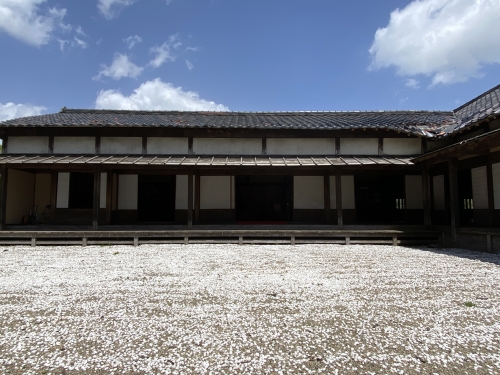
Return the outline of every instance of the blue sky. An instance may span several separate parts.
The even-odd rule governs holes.
[[[500,83],[500,0],[386,0],[382,1],[290,0],[95,0],[0,0],[0,44],[3,48],[0,63],[0,120],[27,115],[56,112],[62,107],[89,108],[266,111],[323,110],[400,110],[405,109],[450,110]]]

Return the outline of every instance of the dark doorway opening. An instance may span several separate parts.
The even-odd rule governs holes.
[[[405,187],[404,176],[394,175],[369,175],[367,176],[355,176],[355,191],[356,213],[356,221],[359,223],[374,224],[394,224],[404,222],[405,214]]]
[[[239,223],[252,224],[275,224],[284,223],[292,221],[293,199],[293,180],[292,176],[269,176],[256,175],[252,176],[235,176],[235,183],[236,211],[236,218]]]
[[[69,189],[68,208],[73,209],[92,209],[93,207],[94,176],[94,174],[90,173],[86,173],[70,172]]]
[[[145,223],[174,222],[175,218],[175,176],[169,175],[139,175],[138,180],[138,221]]]
[[[472,225],[474,216],[473,209],[473,199],[472,178],[471,169],[463,170],[457,172],[458,188],[459,210],[460,225],[465,226]]]

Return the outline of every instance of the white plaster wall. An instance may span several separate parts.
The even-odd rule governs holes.
[[[170,155],[183,154],[188,154],[188,138],[176,137],[148,137],[147,142],[147,154],[166,154]]]
[[[35,174],[14,170],[8,170],[6,207],[6,213],[5,224],[21,224],[23,216],[28,215],[33,208],[34,196]]]
[[[444,175],[433,176],[433,194],[434,210],[444,210],[445,208],[445,194]]]
[[[101,137],[100,150],[101,154],[142,154],[142,137]]]
[[[324,209],[324,176],[294,176],[294,184],[293,188],[294,196],[294,209]]]
[[[193,138],[193,151],[195,154],[220,155],[257,155],[262,154],[262,140],[259,138]]]
[[[355,193],[354,180],[354,176],[341,176],[342,199],[342,209],[355,209]]]
[[[49,137],[42,137],[20,136],[14,136],[8,138],[7,151],[8,153],[21,154],[45,154],[49,152]]]
[[[423,209],[423,195],[422,176],[418,175],[405,175],[406,203],[406,209]]]
[[[330,180],[330,208],[332,209],[336,209],[336,177],[334,176],[329,176]]]
[[[102,208],[106,208],[107,179],[107,173],[101,173],[100,190],[100,203],[99,207]]]
[[[54,137],[54,153],[59,154],[95,154],[95,137]]]
[[[231,209],[231,176],[200,176],[200,209]]]
[[[340,155],[378,155],[378,138],[340,138]]]
[[[268,138],[266,142],[266,151],[268,155],[335,155],[335,138]]]
[[[137,209],[138,191],[138,175],[119,175],[118,198],[118,209],[129,210],[133,210]]]
[[[58,173],[57,185],[57,189],[56,208],[69,208],[69,189],[70,177],[70,173],[66,172]]]
[[[188,175],[176,175],[176,184],[175,205],[175,209],[180,210],[184,210],[188,209]]]
[[[51,174],[36,174],[35,182],[34,205],[38,205],[38,211],[39,219],[45,207],[50,204],[51,186]]]
[[[388,155],[414,155],[421,154],[422,147],[422,142],[420,138],[383,138],[383,154]]]
[[[494,196],[494,208],[496,209],[500,209],[500,163],[499,163],[492,164],[493,186]]]
[[[488,209],[488,198],[487,177],[487,173],[486,166],[475,168],[471,169],[472,184],[473,196],[473,201],[474,209]]]

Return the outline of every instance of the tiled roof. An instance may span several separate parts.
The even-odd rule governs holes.
[[[317,129],[321,130],[362,129],[390,129],[400,132],[421,136],[428,136],[445,132],[449,126],[454,125],[454,116],[452,112],[423,111],[411,111],[345,112],[189,112],[167,111],[132,111],[64,109],[59,113],[14,119],[0,123],[1,126],[29,127],[36,126],[52,126],[99,127],[103,126],[126,127],[136,127],[212,128],[229,129]]]
[[[452,130],[455,132],[463,130],[469,126],[485,119],[493,115],[500,115],[500,84],[454,110],[458,125]]]
[[[355,112],[215,112],[147,111],[68,109],[64,108],[58,113],[20,118],[1,122],[0,126],[7,127],[69,126],[74,127],[144,127],[232,129],[314,129],[321,130],[386,129],[423,137],[439,137],[456,133],[493,116],[500,115],[500,84],[453,111],[377,111]]]

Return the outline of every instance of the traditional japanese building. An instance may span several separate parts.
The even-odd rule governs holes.
[[[14,119],[0,123],[3,152],[1,156],[0,207],[1,222],[0,243],[58,243],[97,243],[101,241],[167,242],[200,240],[249,242],[253,241],[332,242],[350,243],[388,241],[395,244],[436,238],[447,244],[493,251],[500,249],[500,154],[500,85],[452,111],[290,112],[207,112],[139,111],[62,109],[59,113]]]

